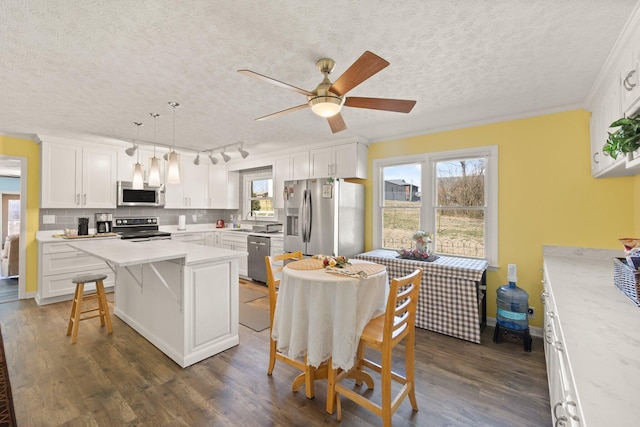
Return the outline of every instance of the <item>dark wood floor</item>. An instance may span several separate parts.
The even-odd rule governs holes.
[[[81,323],[78,344],[72,346],[65,335],[70,306],[69,302],[38,307],[32,299],[0,304],[0,318],[18,422],[22,426],[299,426],[339,425],[344,426],[382,425],[377,417],[343,398],[343,421],[339,424],[333,415],[325,413],[326,383],[317,382],[315,400],[306,399],[303,392],[290,392],[291,381],[298,372],[283,364],[277,364],[272,377],[267,376],[268,346],[268,330],[257,333],[240,325],[240,345],[185,369],[181,368],[116,317],[112,315],[114,334],[108,336],[97,320]],[[525,353],[518,342],[491,343],[492,328],[483,331],[481,346],[417,328],[416,357],[418,412],[413,412],[408,401],[403,402],[393,418],[394,426],[550,426],[551,422],[544,356],[541,339],[534,339],[532,353]],[[255,302],[266,309],[266,297]],[[242,284],[266,292],[264,286]],[[400,362],[402,351],[394,355],[394,363]],[[372,397],[380,397],[376,388]]]
[[[18,277],[6,277],[0,276],[0,303],[14,301],[18,299]]]

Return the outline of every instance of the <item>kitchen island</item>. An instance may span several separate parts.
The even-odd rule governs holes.
[[[238,344],[238,259],[247,255],[246,252],[210,247],[172,240],[158,240],[139,242],[114,239],[68,244],[74,248],[94,256],[106,262],[115,273],[114,314],[121,319],[182,367],[189,366]]]

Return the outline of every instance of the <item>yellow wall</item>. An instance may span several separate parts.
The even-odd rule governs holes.
[[[542,245],[554,245],[622,249],[617,239],[640,233],[640,219],[634,219],[634,211],[640,212],[640,195],[636,201],[633,196],[640,193],[640,177],[593,179],[590,170],[589,113],[583,110],[567,112],[376,143],[369,146],[369,177],[372,177],[372,162],[376,159],[420,153],[493,145],[498,145],[499,177],[499,206],[498,213],[499,245],[498,270],[488,273],[487,310],[488,317],[496,317],[496,288],[506,283],[507,264],[516,264],[518,269],[518,285],[529,293],[529,305],[535,309],[535,318],[529,321],[532,326],[542,327],[542,308],[539,297],[541,291]],[[366,188],[365,249],[372,250],[372,179],[365,181]]]
[[[40,149],[38,144],[31,140],[4,136],[0,136],[0,154],[5,155],[23,157],[27,159],[27,191],[26,234],[25,238],[26,250],[26,270],[25,285],[26,293],[35,293],[37,289],[37,243],[35,239],[36,232],[39,228],[39,206],[40,184]]]

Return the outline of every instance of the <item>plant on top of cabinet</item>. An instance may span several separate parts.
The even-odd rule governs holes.
[[[603,151],[608,154],[615,160],[619,154],[630,153],[640,148],[640,117],[630,117],[626,118],[622,118],[614,122],[609,127],[611,128],[620,127],[612,133],[610,132],[606,143],[603,147]]]

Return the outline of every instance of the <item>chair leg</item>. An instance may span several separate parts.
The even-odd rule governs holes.
[[[406,345],[405,349],[406,353],[405,356],[406,364],[405,368],[406,374],[406,381],[410,384],[408,394],[409,398],[413,411],[418,411],[418,407],[416,398],[415,393],[415,351],[415,337],[410,333],[406,341],[405,345]]]
[[[76,286],[76,290],[75,291],[70,314],[69,319],[67,331],[66,335],[68,336],[71,335],[74,322],[73,321],[74,317],[75,319],[75,314],[77,310],[78,292],[78,286]]]
[[[391,376],[392,350],[389,346],[382,349],[381,360],[381,391],[382,399],[381,403],[383,427],[392,427],[392,412],[391,403],[392,397],[391,395],[392,391],[391,387],[392,375]]]
[[[276,350],[276,345],[277,345],[276,341],[270,338],[270,346],[269,361],[268,372],[267,370],[268,375],[272,375],[272,373],[274,369],[276,360],[275,356]]]
[[[74,303],[72,305],[72,311],[75,309],[70,320],[70,322],[73,322],[71,333],[71,344],[75,344],[77,341],[80,319],[82,308],[82,299],[84,292],[84,283],[78,283],[76,287],[76,295],[74,299]]]
[[[104,281],[100,280],[96,282],[96,287],[98,294],[100,314],[101,326],[105,326],[105,323],[109,334],[113,333],[112,325],[107,300],[103,282]]]

